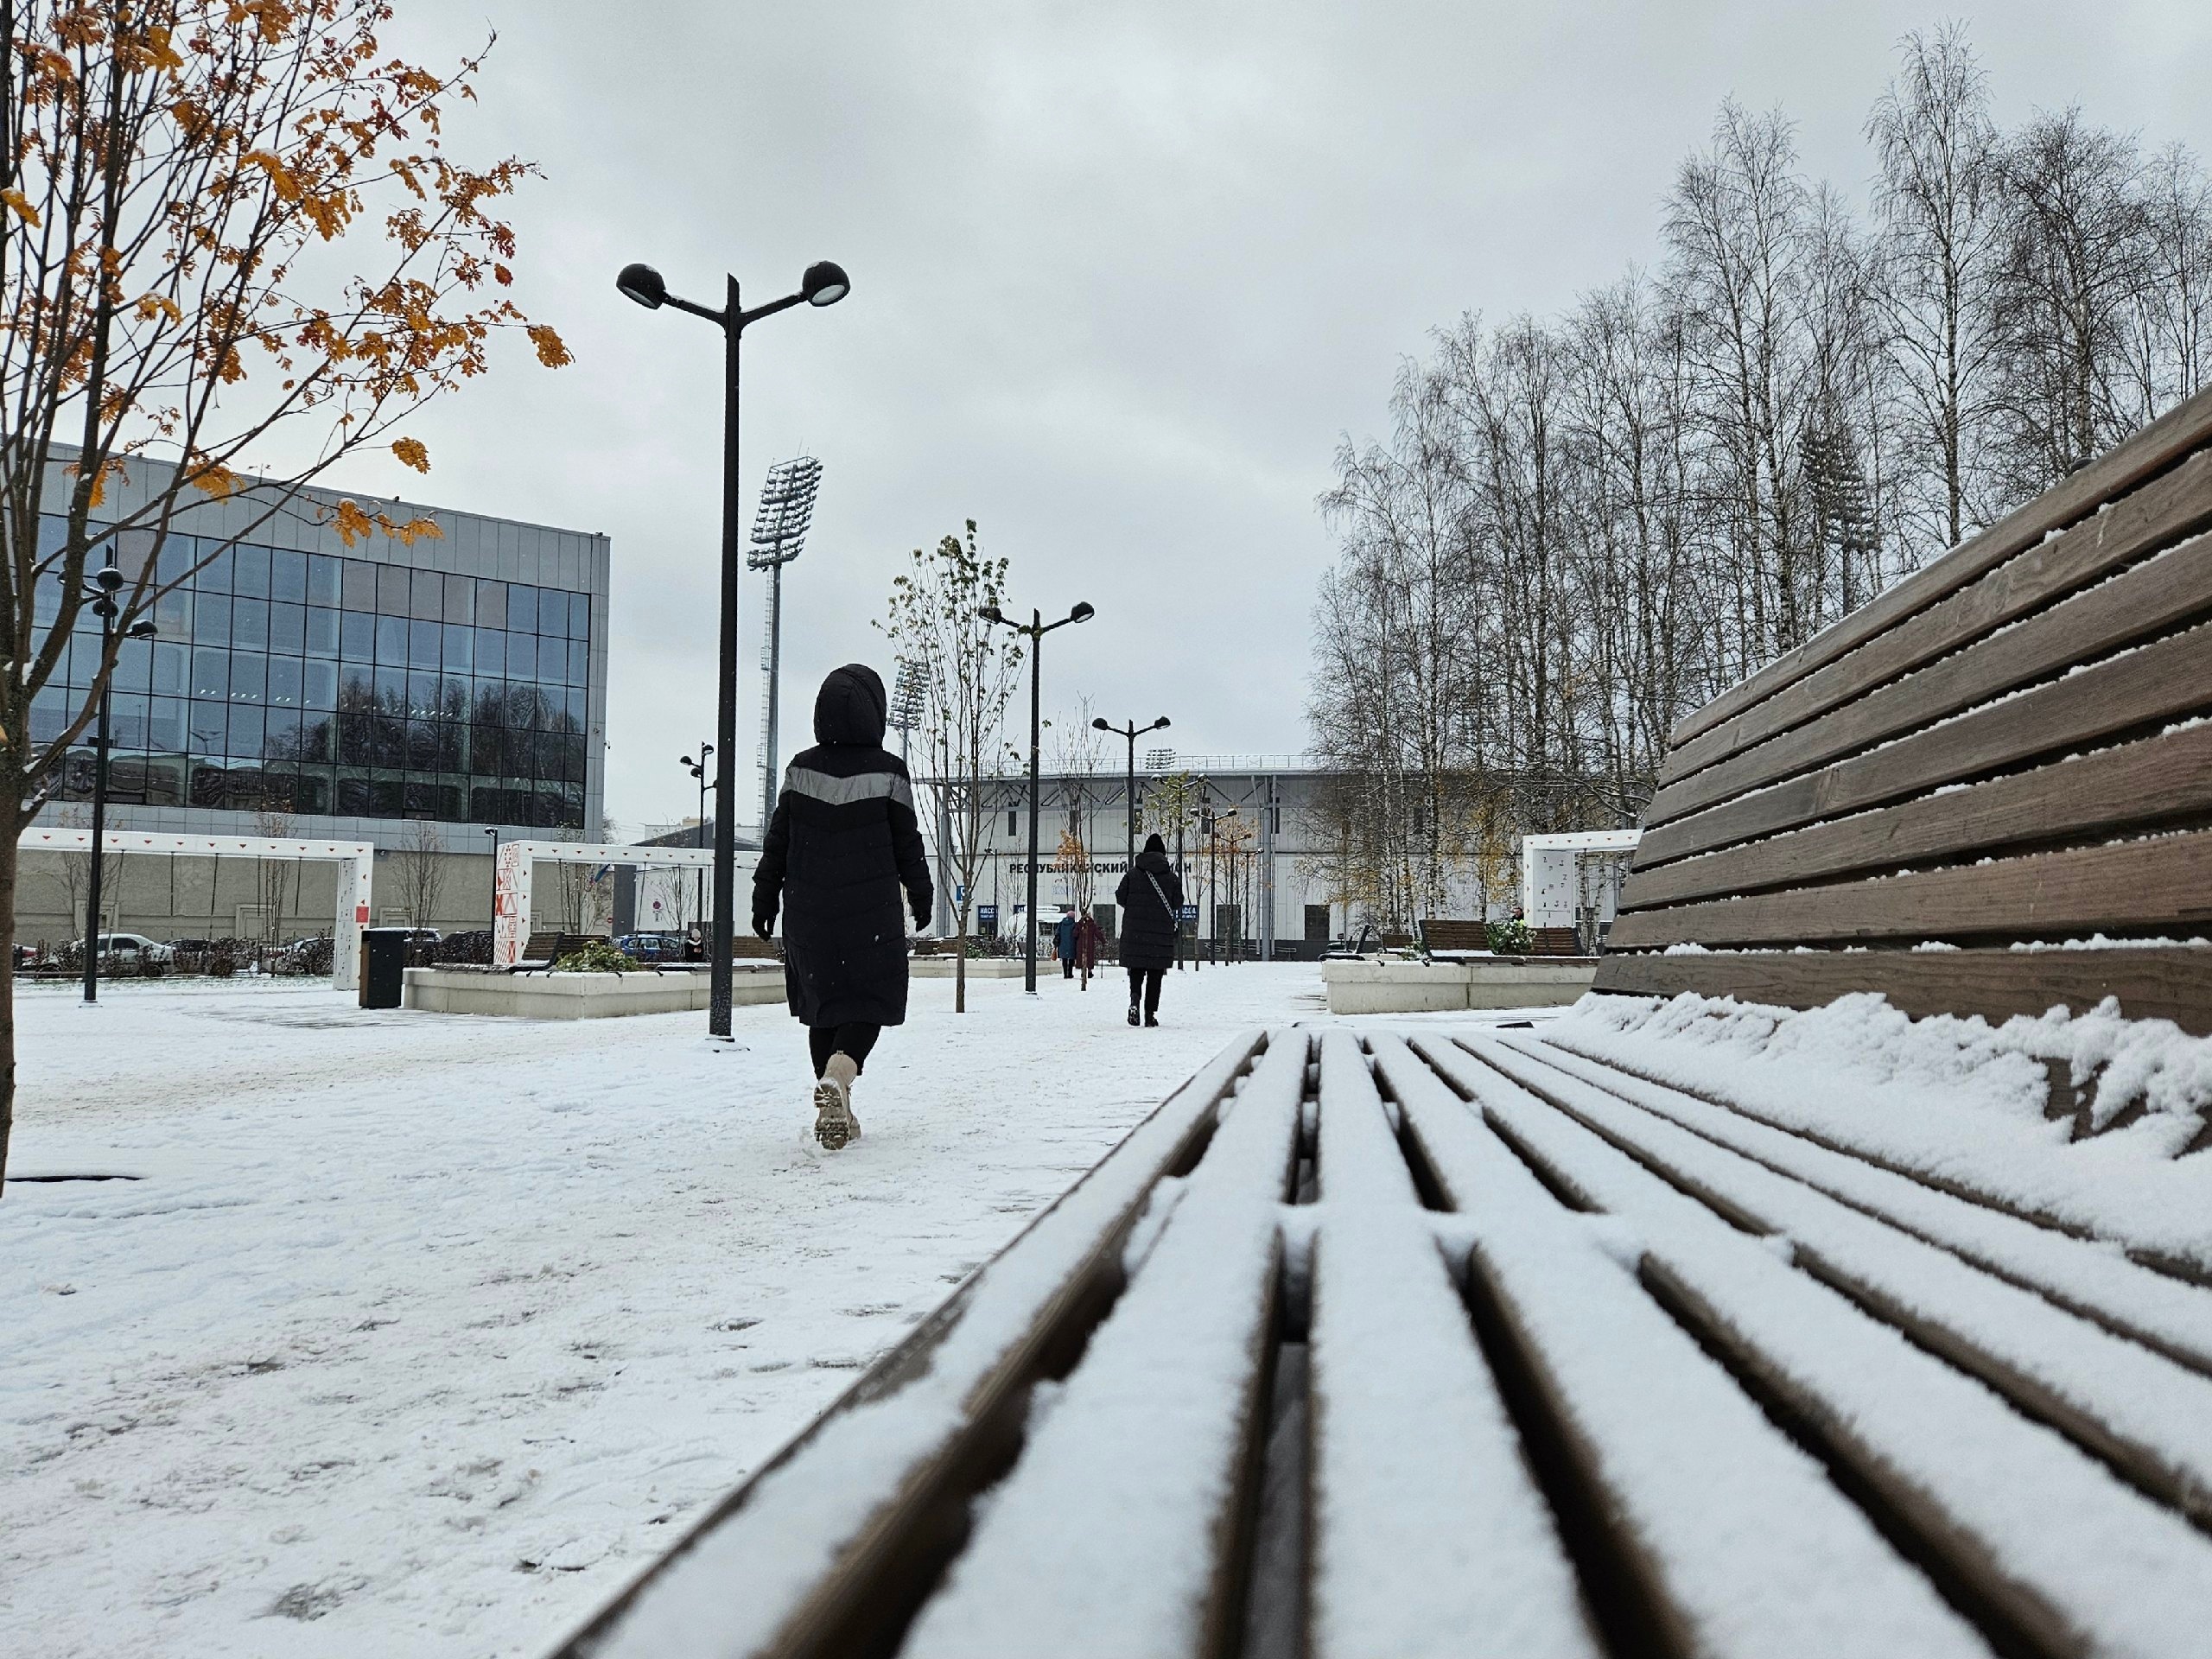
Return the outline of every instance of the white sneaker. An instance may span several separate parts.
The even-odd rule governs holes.
[[[837,1151],[860,1135],[860,1128],[850,1105],[851,1090],[859,1071],[851,1058],[841,1052],[831,1055],[815,1089],[814,1102],[817,1115],[814,1133],[818,1143],[827,1150]]]

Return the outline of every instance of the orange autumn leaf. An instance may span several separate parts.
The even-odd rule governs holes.
[[[569,365],[573,359],[570,353],[556,331],[549,325],[540,323],[529,325],[527,332],[542,365],[550,369],[556,369]]]
[[[420,473],[426,474],[431,469],[427,447],[421,441],[410,437],[402,437],[393,442],[391,447],[393,454],[401,463]]]
[[[40,215],[22,190],[16,188],[10,188],[0,192],[0,202],[3,202],[32,228],[40,228],[41,222]]]

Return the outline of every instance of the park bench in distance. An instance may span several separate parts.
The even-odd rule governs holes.
[[[1338,1028],[1255,1033],[1211,1063],[912,1336],[559,1650],[563,1659],[1038,1656],[1966,1656],[2212,1652],[2212,1303],[2207,1247],[2174,1271],[1588,1058],[1531,1028],[1426,1026],[1408,1037]]]
[[[2036,1014],[2059,1002],[2081,1012],[2110,995],[2129,1017],[2164,1017],[2198,1034],[2212,1032],[2212,953],[2195,941],[2212,913],[2212,393],[2181,406],[2026,505],[1734,688],[1677,726],[1595,982],[1599,992],[1711,994],[1802,1007],[1853,991],[1879,990],[1907,1014]],[[2103,934],[2126,948],[2058,948]]]

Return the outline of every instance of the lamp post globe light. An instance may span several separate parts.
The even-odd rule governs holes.
[[[82,1000],[87,1003],[97,1002],[105,804],[110,752],[111,694],[115,631],[121,611],[115,596],[126,581],[121,570],[111,563],[99,569],[82,590],[100,625],[103,671],[96,717],[94,775]],[[141,620],[124,632],[126,639],[150,639],[157,632],[154,622]]]
[[[1040,612],[1033,609],[1031,623],[1020,625],[1005,616],[995,605],[982,607],[977,613],[984,620],[1028,638],[1033,669],[1028,768],[1028,819],[1025,961],[1025,993],[1036,995],[1037,944],[1037,880],[1039,855],[1038,814],[1039,806],[1039,696],[1041,683],[1041,640],[1045,634],[1066,625],[1087,622],[1095,615],[1095,607],[1087,602],[1077,602],[1067,615],[1049,624],[1043,622]]]
[[[725,306],[716,310],[672,294],[658,271],[637,262],[625,266],[614,281],[619,292],[648,310],[669,306],[715,323],[725,336],[723,478],[715,790],[717,804],[714,851],[714,914],[710,950],[709,1035],[727,1041],[731,1036],[731,997],[734,936],[734,843],[733,760],[735,746],[740,550],[739,526],[740,343],[744,328],[754,321],[802,303],[823,308],[844,298],[851,288],[842,267],[824,260],[807,267],[798,292],[747,311],[741,305],[738,279],[727,275]]]
[[[699,747],[699,759],[696,761],[689,755],[680,757],[680,761],[697,784],[699,798],[694,845],[703,848],[707,820],[705,800],[708,787],[706,762],[715,752],[715,746],[702,742]],[[702,869],[695,876],[696,919],[703,935],[706,929],[704,888],[704,873]]]
[[[1125,726],[1116,726],[1101,717],[1093,718],[1094,729],[1124,736],[1128,746],[1127,764],[1125,776],[1125,798],[1127,810],[1127,857],[1128,867],[1133,869],[1135,855],[1135,838],[1137,826],[1136,799],[1135,786],[1135,742],[1138,736],[1171,727],[1170,718],[1161,715],[1148,726],[1139,728],[1132,721]],[[1179,931],[1179,918],[1170,918],[1174,921]]]

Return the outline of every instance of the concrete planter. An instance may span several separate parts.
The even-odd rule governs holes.
[[[1528,957],[1503,956],[1440,962],[1395,959],[1325,962],[1322,969],[1330,1010],[1337,1014],[1384,1014],[1561,1006],[1576,1001],[1591,988],[1597,963],[1595,957]]]
[[[556,1020],[568,1020],[707,1009],[709,999],[710,973],[701,968],[668,970],[641,969],[626,974],[551,973],[509,974],[429,968],[407,969],[403,995],[404,1007],[429,1012]],[[734,968],[731,1000],[735,1006],[781,1003],[785,995],[782,967],[777,963],[738,962]]]
[[[967,976],[971,980],[980,979],[1022,978],[1025,963],[1020,959],[970,957],[967,964]],[[957,959],[950,956],[914,957],[909,960],[910,977],[917,979],[954,979]],[[1039,971],[1041,978],[1048,964],[1057,972],[1057,964],[1040,958]]]

